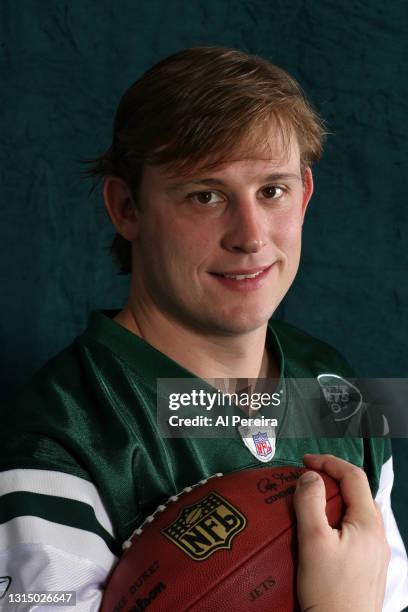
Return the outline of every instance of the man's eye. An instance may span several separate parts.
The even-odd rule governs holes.
[[[265,198],[274,199],[278,199],[284,195],[285,191],[284,187],[273,185],[272,186],[268,186],[263,188],[262,190],[262,194]]]
[[[210,191],[203,191],[201,192],[197,192],[189,194],[188,198],[194,203],[211,205],[209,204],[216,204],[222,201],[222,199],[217,193]]]

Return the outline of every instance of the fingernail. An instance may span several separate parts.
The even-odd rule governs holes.
[[[299,486],[306,486],[314,481],[318,480],[319,476],[314,472],[313,471],[309,471],[304,474],[299,478],[298,483]]]

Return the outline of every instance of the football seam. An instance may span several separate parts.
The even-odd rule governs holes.
[[[194,489],[205,485],[210,480],[224,476],[224,473],[216,473],[205,478],[192,485],[186,487],[176,494],[169,497],[164,504],[160,504],[152,514],[147,516],[141,524],[132,533],[128,539],[123,542],[122,547],[123,551],[129,549],[132,545],[132,539],[142,534],[144,527],[152,523],[156,517],[167,509],[173,503],[179,500],[184,495],[191,492]]]

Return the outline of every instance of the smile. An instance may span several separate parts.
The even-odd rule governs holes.
[[[222,284],[225,288],[241,291],[251,291],[260,288],[264,283],[267,276],[273,265],[261,268],[249,270],[239,270],[223,273],[212,273],[216,280]]]
[[[262,270],[252,274],[225,274],[221,275],[227,278],[232,278],[238,280],[242,280],[248,278],[255,278],[264,272]]]

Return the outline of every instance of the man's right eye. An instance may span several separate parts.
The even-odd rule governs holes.
[[[202,205],[215,205],[222,201],[222,197],[215,192],[211,191],[199,191],[201,192],[196,192],[188,194],[187,198],[191,200],[194,203]]]

